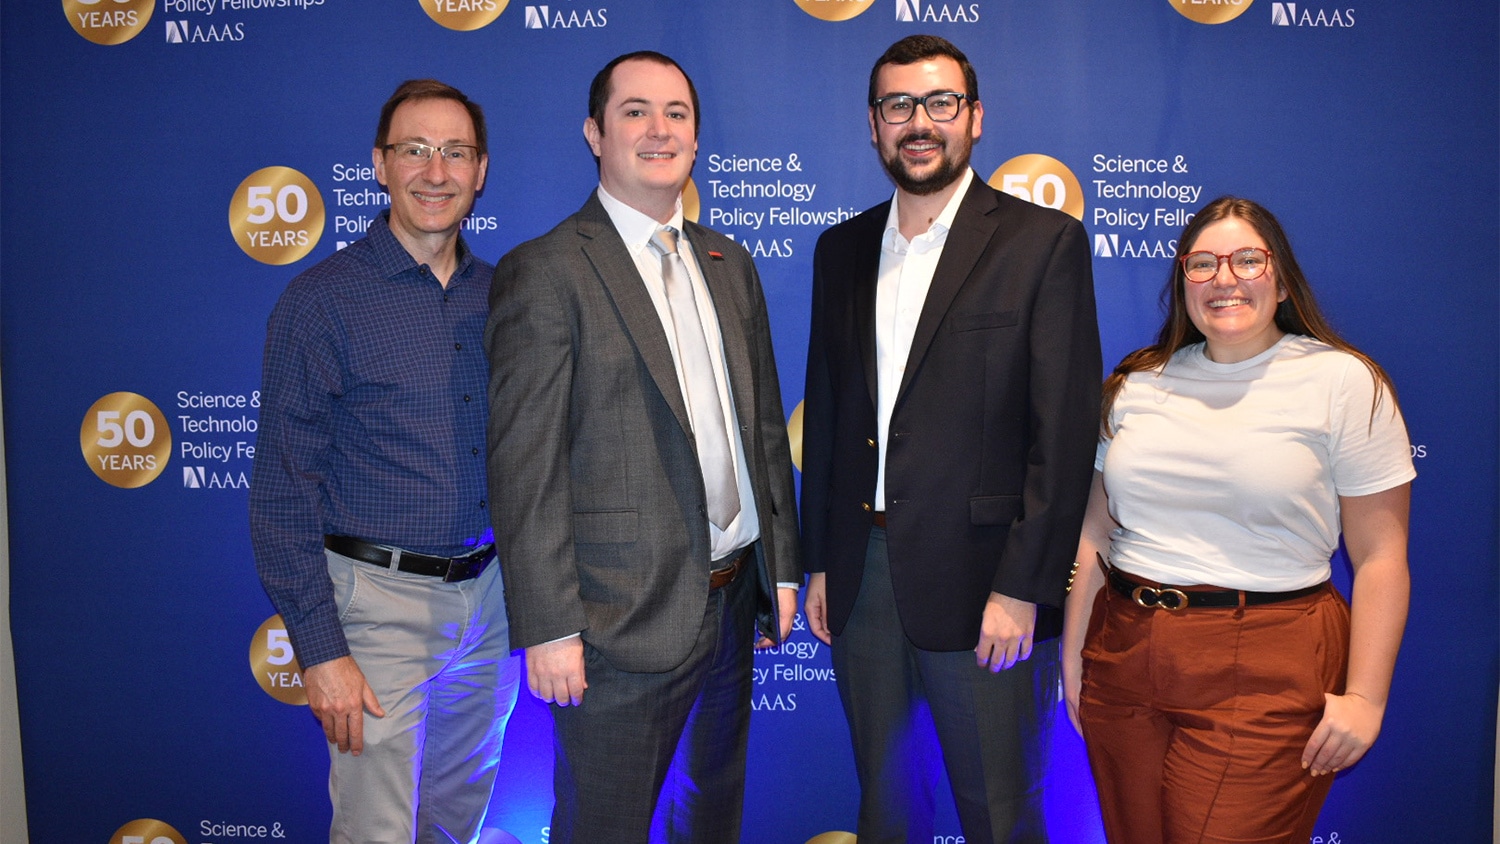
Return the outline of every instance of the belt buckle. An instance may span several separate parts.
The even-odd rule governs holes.
[[[1160,589],[1143,585],[1135,587],[1131,594],[1132,600],[1140,607],[1150,609],[1163,609],[1173,612],[1178,611],[1186,607],[1188,603],[1188,596],[1183,591],[1169,587]],[[1171,603],[1164,602],[1165,598],[1171,598]]]
[[[477,576],[485,565],[489,557],[488,551],[481,553],[472,554],[465,557],[450,559],[447,571],[442,579],[446,583],[458,582],[471,579]]]

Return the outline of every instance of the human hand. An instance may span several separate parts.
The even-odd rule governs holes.
[[[1342,695],[1325,694],[1325,707],[1323,716],[1305,747],[1301,760],[1302,766],[1314,776],[1340,772],[1358,762],[1376,739],[1381,729],[1384,707],[1354,693]]]
[[[975,649],[978,665],[995,672],[1009,668],[1031,656],[1036,612],[1036,604],[991,592],[986,605],[982,622],[980,639]]]
[[[525,648],[528,684],[529,689],[533,696],[546,703],[554,703],[560,706],[581,705],[586,684],[582,637],[577,635],[566,638]]]
[[[818,572],[810,574],[804,602],[804,610],[806,614],[809,628],[814,636],[826,644],[831,644],[831,633],[827,625],[826,588],[826,573]]]
[[[363,714],[367,709],[374,717],[384,717],[385,713],[352,656],[344,656],[302,670],[310,711],[321,723],[328,741],[338,746],[339,752],[360,755],[363,749]]]
[[[777,594],[778,617],[780,636],[779,641],[784,643],[789,636],[796,613],[798,589],[792,588],[778,587]],[[776,644],[768,637],[761,635],[755,644],[755,649],[763,649],[772,647]]]

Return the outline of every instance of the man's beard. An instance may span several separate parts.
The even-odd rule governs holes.
[[[917,196],[925,196],[939,192],[961,177],[969,164],[971,144],[965,143],[958,156],[950,156],[947,142],[939,134],[928,131],[918,131],[900,138],[895,145],[894,154],[887,158],[883,150],[881,156],[884,167],[893,180],[902,191]],[[934,168],[927,174],[919,178],[911,174],[901,156],[900,146],[911,141],[934,141],[939,144],[940,155]]]

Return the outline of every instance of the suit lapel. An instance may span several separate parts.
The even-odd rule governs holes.
[[[691,426],[676,373],[675,365],[662,323],[635,263],[596,194],[591,193],[588,201],[578,215],[578,232],[583,241],[582,250],[614,303],[624,327],[657,387],[685,433],[691,432]]]
[[[849,257],[853,264],[853,285],[852,296],[853,316],[866,383],[873,407],[878,407],[878,379],[876,349],[875,311],[880,259],[882,252],[882,240],[891,203],[888,201],[866,213],[871,222],[870,229],[855,239],[856,247],[853,255]]]
[[[998,225],[998,215],[993,214],[996,204],[992,190],[976,176],[960,205],[947,238],[919,317],[897,399],[899,403],[932,343],[954,299],[961,290],[990,241]]]

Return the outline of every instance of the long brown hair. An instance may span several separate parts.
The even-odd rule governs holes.
[[[1395,387],[1388,374],[1375,361],[1343,339],[1326,320],[1296,259],[1284,230],[1271,212],[1252,200],[1224,195],[1212,201],[1196,214],[1179,237],[1167,284],[1162,293],[1166,319],[1159,331],[1155,343],[1130,353],[1114,369],[1104,383],[1100,426],[1107,436],[1113,435],[1108,423],[1113,402],[1131,373],[1152,370],[1161,371],[1176,352],[1185,346],[1205,340],[1204,334],[1190,321],[1185,302],[1185,278],[1180,257],[1188,253],[1206,227],[1226,219],[1237,218],[1249,224],[1269,247],[1278,285],[1287,292],[1287,298],[1278,304],[1274,318],[1276,326],[1285,333],[1309,336],[1358,358],[1375,378],[1376,386],[1371,412],[1372,417],[1383,390],[1389,390],[1394,403],[1396,396]]]

